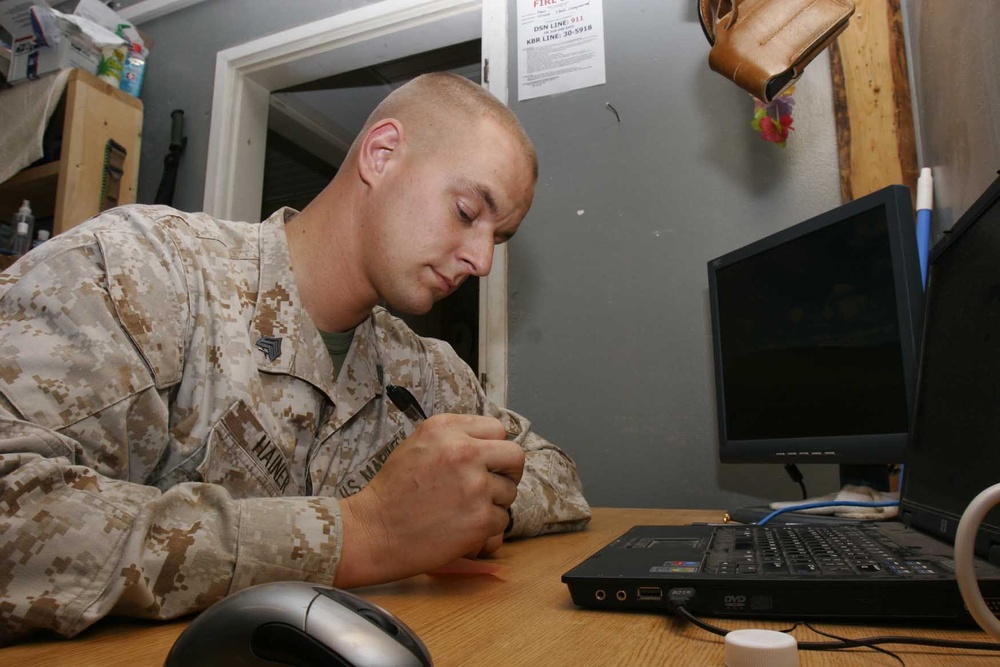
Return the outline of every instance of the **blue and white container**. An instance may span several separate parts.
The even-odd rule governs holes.
[[[125,60],[122,71],[119,88],[137,98],[140,97],[145,71],[145,57],[143,53],[142,48],[138,43],[131,44],[131,50]]]

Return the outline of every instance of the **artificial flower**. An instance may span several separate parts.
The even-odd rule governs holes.
[[[786,145],[789,133],[793,128],[792,108],[795,103],[792,93],[795,87],[790,87],[785,93],[775,98],[769,103],[765,103],[754,97],[755,113],[751,125],[766,141],[774,143],[782,147]]]

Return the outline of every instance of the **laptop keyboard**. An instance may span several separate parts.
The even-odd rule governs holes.
[[[838,576],[855,576],[860,575],[918,577],[939,575],[932,564],[914,556],[874,531],[858,526],[795,525],[755,526],[722,527],[716,530],[706,566],[707,571],[725,575],[761,575],[776,574]]]

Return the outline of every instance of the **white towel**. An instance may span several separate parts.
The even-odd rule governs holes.
[[[6,181],[17,173],[43,156],[43,137],[49,121],[63,93],[71,70],[65,69],[42,77],[37,80],[24,82],[0,92],[0,161],[0,184]]]
[[[780,509],[798,505],[836,501],[874,502],[893,501],[899,501],[899,494],[895,492],[880,492],[866,486],[845,485],[841,490],[833,493],[800,501],[780,502],[772,502],[769,506],[773,509]],[[882,520],[896,517],[898,513],[898,506],[882,507],[834,506],[800,510],[803,513],[833,515],[841,517],[866,520]]]

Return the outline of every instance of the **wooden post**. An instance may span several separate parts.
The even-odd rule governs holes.
[[[855,0],[856,9],[849,26],[832,46],[830,52],[842,195],[843,201],[848,202],[891,184],[907,184],[915,201],[916,178],[918,174],[914,124],[899,0]]]

